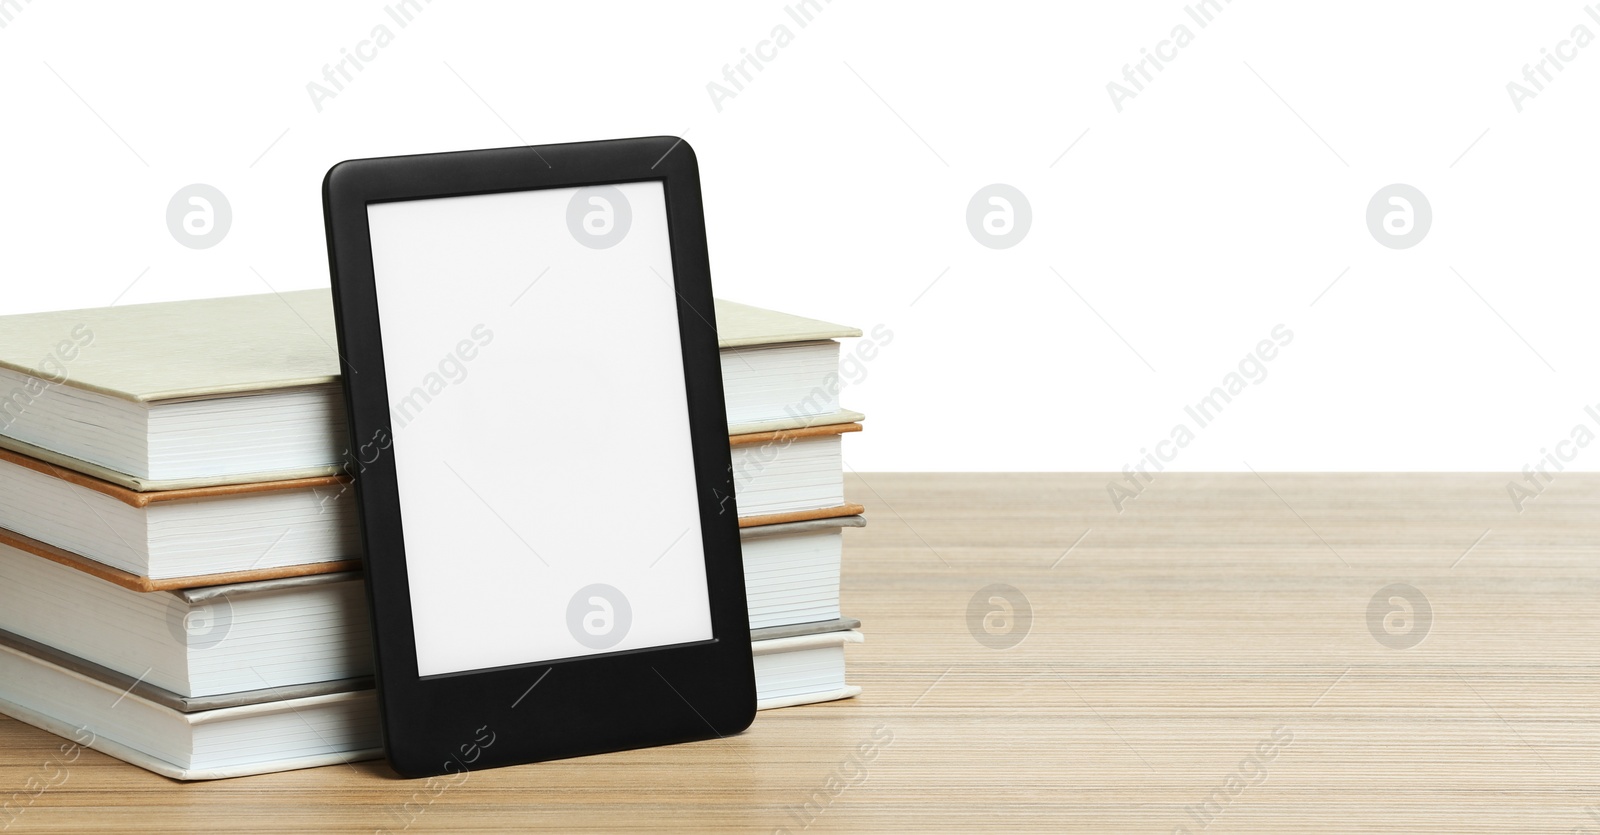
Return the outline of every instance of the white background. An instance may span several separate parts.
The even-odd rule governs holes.
[[[0,147],[6,313],[315,287],[327,284],[319,189],[322,172],[343,158],[666,133],[684,134],[701,155],[715,285],[719,295],[896,334],[843,402],[869,414],[869,430],[846,444],[855,470],[1105,470],[1134,462],[1279,322],[1295,332],[1293,344],[1172,465],[1180,469],[1520,469],[1569,433],[1600,395],[1596,369],[1596,90],[1600,45],[1588,46],[1518,113],[1505,87],[1581,23],[1600,34],[1581,4],[1288,4],[1235,0],[1202,30],[1178,4],[891,4],[833,0],[803,29],[776,3],[725,3],[688,14],[680,4],[429,4],[402,30],[374,3],[93,4],[17,0],[0,35],[5,118]],[[179,188],[198,181],[219,187],[233,206],[233,228],[219,246],[198,252],[176,244],[165,224],[166,203]],[[1367,200],[1395,181],[1419,187],[1433,208],[1432,231],[1411,250],[1379,247],[1364,225]],[[968,199],[990,182],[1017,186],[1032,204],[1032,231],[1011,250],[980,247],[965,226]],[[1105,88],[1180,23],[1195,39],[1119,114]],[[382,23],[394,40],[319,112],[306,88]],[[706,87],[783,23],[794,39],[718,112]],[[1588,449],[1569,467],[1596,470],[1600,449]]]

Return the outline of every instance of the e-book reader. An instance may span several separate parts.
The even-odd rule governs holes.
[[[682,139],[659,137],[348,161],[331,168],[324,182],[324,201],[354,477],[362,530],[383,732],[390,762],[400,774],[419,777],[739,733],[754,719],[755,691],[697,159]]]

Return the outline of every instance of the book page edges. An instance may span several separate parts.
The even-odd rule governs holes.
[[[118,586],[138,592],[173,591],[356,571],[362,567],[361,559],[349,559],[246,571],[154,579],[124,571],[4,528],[0,528],[0,545],[4,545],[88,574]],[[858,516],[866,510],[861,504],[847,504],[835,507],[744,517],[737,520],[740,529],[807,521]]]
[[[14,646],[0,642],[0,653],[13,656],[46,673],[78,681],[107,694],[119,701],[127,700],[139,702],[155,710],[164,712],[192,726],[234,719],[264,716],[347,702],[375,702],[375,691],[370,689],[327,693],[298,698],[259,702],[187,713],[144,696],[132,689],[124,691],[111,684],[85,672],[64,667]]]
[[[351,559],[266,569],[172,578],[153,579],[121,570],[0,527],[0,545],[4,545],[83,572],[118,586],[139,592],[174,591],[182,589],[281,579],[302,576],[346,572],[361,569],[360,559]]]
[[[141,491],[79,471],[78,466],[86,469],[94,467],[85,462],[75,461],[73,469],[6,448],[13,445],[24,445],[9,438],[0,443],[0,460],[110,497],[136,508],[143,508],[153,503],[323,487],[340,487],[351,482],[347,476],[325,475],[276,480],[152,491]]]
[[[112,497],[136,507],[144,507],[150,502],[345,484],[351,481],[334,465],[296,470],[172,480],[153,480],[123,473],[5,436],[0,436],[0,461],[7,461],[43,474],[51,475]],[[860,421],[866,416],[846,409],[825,415],[730,425],[730,446],[765,442],[770,440],[861,431]]]
[[[758,700],[756,710],[760,711],[849,699],[860,695],[863,691],[860,686],[848,685],[844,687],[819,693],[803,694],[785,697]]]
[[[384,749],[376,748],[349,752],[325,754],[306,757],[279,759],[255,764],[213,769],[187,769],[103,737],[98,737],[85,747],[121,761],[174,780],[183,781],[201,781],[233,778],[341,764],[382,758]],[[0,698],[0,713],[34,727],[72,741],[80,729],[39,712]]]
[[[34,445],[12,437],[0,435],[0,452],[5,452],[68,472],[77,474],[132,493],[156,496],[171,491],[191,490],[243,486],[256,490],[289,489],[297,485],[281,486],[287,483],[316,479],[332,479],[349,480],[340,476],[341,468],[337,465],[269,472],[183,479],[155,480],[131,475]],[[62,476],[48,469],[18,461],[12,461],[42,474]],[[102,490],[91,484],[83,484],[91,489],[124,500],[120,494]],[[0,460],[12,460],[1,455]],[[156,501],[171,499],[151,498]]]

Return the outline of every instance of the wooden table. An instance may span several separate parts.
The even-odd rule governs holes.
[[[866,690],[854,701],[765,712],[749,732],[733,739],[474,774],[435,799],[376,762],[205,784],[176,784],[90,751],[71,767],[69,782],[35,800],[8,832],[349,831],[803,831],[1362,832],[1600,832],[1600,476],[1564,474],[1518,513],[1502,475],[1246,475],[1161,475],[1118,514],[1107,494],[1108,475],[853,475],[848,494],[868,507],[869,528],[846,532],[845,613],[864,620],[868,644],[851,648],[852,681]],[[17,791],[59,744],[54,736],[0,719],[0,793]],[[1373,597],[1390,584],[1405,584],[1428,601],[1428,625],[1405,587]]]

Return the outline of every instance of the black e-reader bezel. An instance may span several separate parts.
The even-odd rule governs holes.
[[[322,189],[357,505],[359,509],[383,736],[389,762],[404,777],[463,773],[484,768],[727,736],[745,730],[754,720],[756,697],[747,611],[697,157],[679,137],[652,137],[345,161],[329,169]],[[371,203],[616,184],[659,180],[665,196],[688,413],[713,637],[706,641],[427,677],[419,675],[402,514],[393,449],[394,444],[368,212]],[[598,504],[594,524],[606,519]]]

